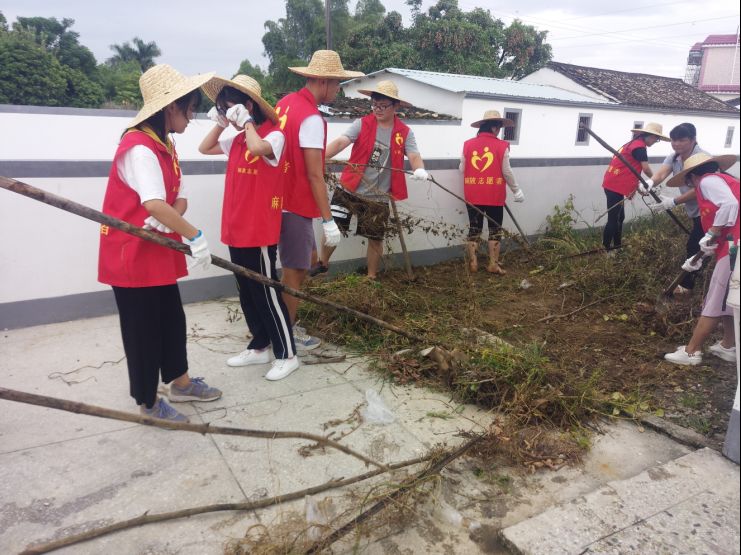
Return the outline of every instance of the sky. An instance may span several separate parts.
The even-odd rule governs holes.
[[[515,17],[548,33],[548,41],[553,47],[554,61],[624,71],[644,73],[680,78],[684,76],[687,55],[691,46],[711,34],[736,34],[739,23],[739,6],[735,0],[678,1],[674,0],[624,0],[618,3],[597,2],[586,0],[554,2],[550,0],[459,0],[459,5],[465,12],[477,7],[491,10],[492,15],[509,24]],[[146,42],[155,41],[164,53],[156,62],[167,63],[186,74],[214,71],[223,77],[231,77],[245,58],[266,69],[267,64],[261,40],[266,20],[276,20],[285,16],[285,2],[278,0],[246,0],[215,3],[212,12],[207,9],[209,4],[200,0],[127,0],[123,2],[106,0],[3,0],[0,9],[10,24],[19,16],[37,16],[75,19],[73,30],[80,34],[80,42],[92,50],[99,63],[112,56],[110,44],[120,44],[138,36]],[[410,20],[410,11],[403,0],[381,0],[388,10],[401,13],[407,25]],[[423,10],[434,4],[436,0],[423,0]],[[351,12],[356,2],[351,0]]]

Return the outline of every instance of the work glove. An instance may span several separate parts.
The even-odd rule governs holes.
[[[207,270],[211,262],[211,254],[209,250],[207,241],[201,231],[199,230],[197,235],[192,239],[186,239],[187,243],[190,247],[191,253],[191,258],[188,264],[188,269],[191,270],[199,266],[203,270]]]
[[[713,234],[708,232],[700,239],[698,243],[702,252],[706,255],[710,255],[714,253],[718,246],[719,245],[715,242],[711,244],[709,243],[716,240],[716,236]]]
[[[427,171],[423,168],[419,168],[415,170],[414,171],[412,177],[412,178],[416,180],[423,181],[429,180],[430,177]]]
[[[322,225],[324,234],[324,244],[328,247],[336,247],[340,243],[341,239],[341,233],[336,223],[332,218],[328,221],[324,221]]]
[[[214,105],[207,113],[207,117],[215,123],[221,128],[225,128],[230,124],[226,117],[220,113]]]
[[[232,122],[240,128],[242,128],[249,122],[254,121],[248,109],[244,105],[240,104],[236,104],[228,109],[226,113],[226,118],[231,122]]]
[[[670,210],[676,206],[674,198],[663,195],[660,195],[660,202],[651,203],[647,205],[651,211],[655,213],[659,213],[666,210]]]
[[[519,203],[524,202],[525,198],[523,191],[518,187],[515,191],[514,190],[513,197],[514,201]]]
[[[695,262],[693,262],[694,256],[689,258],[682,264],[681,269],[689,273],[696,272],[702,268],[702,261],[703,257],[701,257]]]
[[[649,192],[653,189],[655,184],[653,180],[649,178],[645,180],[646,186],[639,179],[638,187],[638,191],[641,195],[645,196],[649,194]]]
[[[148,230],[153,230],[157,231],[161,233],[172,233],[171,229],[160,222],[153,216],[148,216],[144,221],[143,229]]]

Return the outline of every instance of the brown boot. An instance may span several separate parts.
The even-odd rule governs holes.
[[[494,240],[489,240],[488,245],[489,263],[487,267],[487,271],[491,273],[503,275],[507,273],[498,263],[499,259],[500,251],[500,241]]]
[[[478,242],[474,241],[467,241],[465,245],[466,257],[468,264],[469,270],[472,272],[476,272],[478,268],[477,258],[477,254]]]

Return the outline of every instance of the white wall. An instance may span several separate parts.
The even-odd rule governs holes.
[[[605,97],[584,86],[580,85],[571,79],[558,72],[546,67],[544,67],[520,79],[520,82],[552,86],[598,100],[604,100]]]

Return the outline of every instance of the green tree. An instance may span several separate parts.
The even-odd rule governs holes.
[[[56,106],[63,105],[63,100],[67,86],[67,81],[63,67],[56,58],[39,45],[31,34],[20,32],[1,32],[0,37],[0,103],[24,105],[39,105]]]
[[[140,91],[138,82],[141,75],[141,68],[138,62],[132,60],[128,62],[122,62],[114,65],[104,64],[100,64],[99,69],[100,81],[102,86],[106,105],[111,106],[129,109],[135,109],[142,105],[143,100]]]
[[[0,32],[7,32],[8,30],[7,20],[3,14],[1,10],[0,13]]]
[[[135,61],[139,65],[141,73],[155,65],[154,59],[161,56],[162,52],[155,42],[145,42],[137,36],[132,39],[133,46],[128,41],[121,44],[116,44],[109,46],[116,54],[107,60],[108,65],[113,65]]]
[[[534,27],[527,25],[516,19],[510,25],[504,32],[505,36],[499,58],[499,66],[505,70],[507,74],[516,79],[523,77],[544,66],[552,57],[552,50],[550,45],[545,42],[548,31],[537,31]]]

